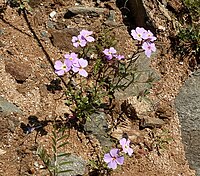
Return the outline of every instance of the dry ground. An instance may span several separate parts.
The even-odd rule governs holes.
[[[67,112],[67,107],[64,106],[62,96],[63,90],[53,93],[47,90],[46,85],[49,85],[51,81],[57,77],[52,67],[51,62],[53,63],[60,58],[66,52],[70,50],[69,43],[65,43],[63,35],[59,35],[55,32],[64,31],[65,26],[79,30],[83,28],[93,31],[97,33],[102,30],[107,16],[105,14],[98,17],[90,17],[79,15],[69,19],[64,19],[63,16],[68,8],[75,5],[75,0],[69,1],[42,1],[42,5],[35,5],[31,13],[27,14],[32,30],[28,25],[23,15],[19,15],[15,8],[7,7],[2,14],[0,22],[1,37],[0,56],[0,95],[16,105],[23,111],[23,115],[13,115],[13,118],[26,124],[29,116],[36,116],[41,121],[45,120],[50,121],[56,116],[63,116],[63,112]],[[181,176],[194,176],[194,171],[190,170],[184,154],[183,144],[181,142],[180,130],[178,118],[176,113],[173,109],[173,102],[183,82],[187,78],[188,72],[187,62],[180,64],[177,59],[173,57],[170,48],[170,42],[165,35],[166,31],[162,31],[158,36],[158,46],[159,52],[152,60],[152,67],[160,74],[161,78],[159,82],[155,83],[150,95],[151,99],[160,106],[169,108],[171,113],[169,123],[163,127],[168,130],[173,140],[159,155],[157,150],[142,152],[130,158],[127,158],[124,165],[112,173],[113,176],[123,175],[128,176]],[[0,176],[6,176],[43,175],[45,172],[35,166],[35,160],[42,164],[39,158],[34,154],[35,148],[42,144],[49,151],[52,126],[49,124],[44,128],[48,134],[42,135],[38,135],[35,143],[36,132],[26,135],[19,126],[12,133],[9,129],[10,124],[4,117],[0,121],[0,138],[0,149],[7,151],[0,158]],[[66,151],[79,155],[85,159],[95,158],[93,147],[85,136],[75,130],[71,130],[69,141]],[[133,41],[127,31],[125,26],[123,25],[121,13],[114,3],[110,2],[111,6],[116,13],[115,22],[121,26],[114,29],[119,41],[119,46],[123,46],[122,51],[126,56],[131,53],[134,46]],[[23,65],[22,73],[28,77],[23,83],[18,83],[14,77],[6,70],[6,65],[11,62],[17,68]],[[49,15],[54,9],[57,12],[55,20],[50,19]],[[93,1],[83,1],[83,5],[94,6]],[[48,27],[54,22],[57,26],[54,28]],[[99,5],[107,9],[106,2]],[[52,44],[50,37],[53,37],[56,41]],[[137,145],[132,147],[138,152]],[[142,144],[144,139],[140,139]]]

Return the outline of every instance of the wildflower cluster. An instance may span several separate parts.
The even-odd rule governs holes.
[[[131,33],[132,37],[142,43],[142,47],[145,51],[145,55],[149,58],[150,58],[151,54],[156,51],[155,43],[152,43],[157,39],[150,30],[146,30],[143,28],[138,27],[134,30],[131,30]]]
[[[64,63],[63,63],[60,61],[59,60],[55,62],[54,69],[55,67],[55,73],[59,75],[60,76],[64,75],[65,72],[69,72],[71,69],[74,73],[78,72],[81,75],[85,77],[89,76],[88,75],[87,71],[84,68],[88,65],[88,61],[82,58],[78,58],[78,55],[74,53],[70,53],[72,54],[66,54],[64,55],[65,59]]]
[[[82,58],[78,58],[78,54],[77,54],[73,52],[70,54],[64,54],[65,60],[63,64],[62,61],[56,61],[54,66],[55,70],[55,73],[59,75],[60,76],[64,75],[65,72],[69,72],[71,69],[74,73],[78,73],[77,72],[82,76],[87,77],[88,75],[87,71],[83,68],[87,67],[88,63],[88,61],[87,60]],[[76,47],[80,46],[82,47],[86,46],[87,42],[93,42],[95,39],[91,36],[89,36],[93,33],[92,31],[82,30],[78,36],[73,36],[72,39],[73,46]]]
[[[93,42],[96,40],[91,36],[89,36],[93,34],[93,33],[92,31],[82,30],[78,36],[77,37],[75,36],[72,37],[72,40],[73,46],[77,48],[78,46],[85,47],[88,41],[89,42]]]
[[[114,57],[118,59],[119,60],[124,59],[124,56],[122,55],[118,55],[116,54],[117,52],[114,47],[110,47],[109,49],[106,49],[102,52],[104,53],[106,58],[109,60],[110,60]]]
[[[84,68],[88,66],[88,62],[86,59],[80,58],[77,56],[79,55],[73,52],[70,54],[66,54],[64,55],[65,59],[64,62],[60,61],[61,60],[56,61],[54,66],[55,70],[55,73],[60,76],[64,75],[64,73],[69,72],[71,69],[74,73],[78,73],[82,76],[87,77],[88,75],[87,71]],[[78,36],[73,36],[72,39],[73,46],[76,47],[80,46],[81,47],[85,47],[88,41],[89,42],[94,42],[95,40],[91,35],[94,33],[91,31],[86,30],[82,30]],[[118,59],[119,60],[124,59],[124,56],[122,55],[118,55],[116,54],[117,52],[114,47],[110,47],[109,49],[105,49],[103,52],[108,60],[110,60],[114,57]]]
[[[117,168],[117,164],[122,165],[124,162],[124,156],[120,155],[120,149],[116,148],[114,148],[110,150],[110,152],[105,154],[104,157],[104,161],[108,164],[108,168],[115,169]],[[126,154],[127,153],[130,157],[133,153],[133,149],[129,147],[130,143],[130,142],[129,138],[128,140],[124,138],[123,138],[119,141],[122,149],[122,152]]]

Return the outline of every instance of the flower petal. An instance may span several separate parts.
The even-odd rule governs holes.
[[[88,43],[84,40],[80,40],[80,46],[82,47],[86,46],[86,43]]]
[[[72,40],[73,43],[77,41],[78,39],[75,35],[74,37],[73,35]]]
[[[83,68],[87,66],[88,65],[88,61],[82,58],[81,57],[78,61],[81,67]]]
[[[110,47],[109,52],[113,54],[115,54],[117,52],[114,47]]]
[[[140,27],[138,27],[137,26],[136,31],[138,34],[142,34],[147,32],[144,28]]]
[[[58,70],[62,69],[63,63],[59,60],[55,62],[54,68],[57,70]]]
[[[110,60],[114,57],[110,54],[109,54],[105,56],[108,60]]]
[[[79,74],[82,76],[87,77],[88,75],[89,74],[85,71],[87,70],[81,69],[79,69]]]
[[[106,49],[102,52],[106,55],[108,55],[109,49]]]
[[[131,34],[134,39],[140,41],[142,41],[142,38],[138,36],[138,34],[135,30],[131,30]]]
[[[126,140],[127,139],[123,138],[119,141],[120,143],[120,145],[125,146],[126,144]]]
[[[129,138],[128,140],[127,138],[126,145],[129,146],[130,142]]]
[[[64,63],[69,69],[72,65],[72,62],[70,60],[66,59],[65,59]]]
[[[129,147],[127,152],[130,157],[133,153],[133,149]]]
[[[151,55],[151,50],[147,49],[146,51],[145,49],[145,54],[149,59]]]
[[[79,71],[80,68],[73,66],[72,67],[73,72],[75,72],[75,73]]]
[[[74,42],[73,45],[73,46],[77,48],[79,45],[79,43],[78,42]]]
[[[87,38],[86,36],[86,40],[89,42],[92,42],[96,40],[92,37],[90,36],[88,36]]]
[[[149,45],[147,44],[149,43],[145,42],[142,44],[142,48],[145,50],[148,50]]]
[[[120,165],[122,165],[124,161],[124,157],[122,156],[117,158],[116,159],[116,163]]]
[[[112,161],[113,159],[109,153],[108,153],[104,155],[104,158],[103,158],[106,163],[108,163]]]
[[[65,75],[64,74],[64,70],[56,70],[55,73],[59,76]]]
[[[112,160],[112,161],[108,163],[108,168],[116,169],[117,168],[117,164],[115,160]]]
[[[71,57],[74,59],[77,59],[78,57],[79,56],[75,53],[71,53],[70,56]]]
[[[110,153],[112,157],[118,157],[119,149],[115,148],[114,148],[110,150]]]
[[[153,43],[151,43],[151,50],[155,52],[156,50],[155,44]]]
[[[80,35],[85,36],[92,35],[93,33],[93,31],[84,30],[84,28],[80,33]]]

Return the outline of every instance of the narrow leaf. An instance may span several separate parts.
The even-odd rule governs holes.
[[[53,145],[56,146],[56,141],[54,137],[51,137],[52,141],[53,141]]]
[[[59,129],[58,133],[61,133],[62,132],[63,134],[66,129],[66,127],[63,127]]]
[[[56,148],[53,144],[52,146],[54,154],[55,153],[57,152]]]
[[[58,171],[58,173],[63,173],[72,172],[74,170],[61,170],[63,171]]]
[[[56,140],[57,137],[55,132],[53,130],[52,132],[53,136]]]
[[[58,141],[59,141],[63,139],[68,137],[70,135],[67,134],[65,135],[61,136],[63,137],[58,138],[57,142]]]
[[[67,157],[71,155],[71,153],[61,153],[57,155],[57,157],[61,157],[66,156]]]
[[[66,145],[67,144],[69,143],[67,142],[66,142],[62,144],[57,147],[58,149]]]
[[[58,164],[60,165],[58,166],[61,166],[73,163],[72,161],[66,161]]]

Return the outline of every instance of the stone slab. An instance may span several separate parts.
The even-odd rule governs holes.
[[[184,145],[187,159],[191,168],[196,170],[196,176],[200,176],[200,76],[199,71],[196,71],[193,75],[186,80],[177,97],[176,96],[175,105],[176,109],[178,113],[179,118],[181,127],[182,138]]]

